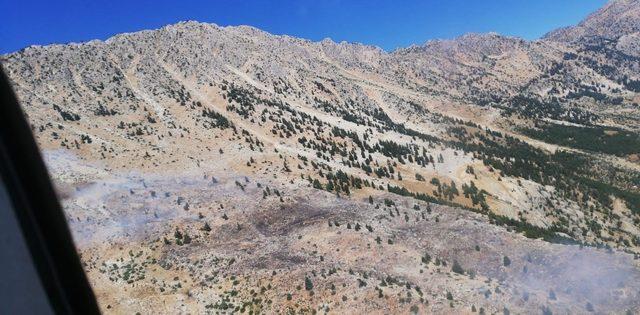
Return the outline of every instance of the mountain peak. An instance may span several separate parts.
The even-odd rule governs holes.
[[[610,39],[616,39],[626,35],[630,35],[634,33],[640,32],[640,0],[612,0],[603,7],[590,15],[576,26],[565,27],[550,32],[543,36],[544,39],[563,42],[574,42],[585,37],[602,37]]]

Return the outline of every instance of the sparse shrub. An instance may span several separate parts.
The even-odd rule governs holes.
[[[589,302],[587,302],[586,306],[586,310],[590,312],[594,312],[595,311],[593,305]]]
[[[454,259],[452,267],[452,271],[459,274],[464,274],[464,270],[458,262],[459,261],[455,260]]]
[[[503,259],[503,265],[506,267],[510,266],[511,262],[511,260],[506,256],[504,256]]]

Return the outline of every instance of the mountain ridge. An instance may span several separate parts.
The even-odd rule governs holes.
[[[95,41],[102,42],[106,42],[115,37],[135,34],[136,33],[160,30],[168,27],[191,24],[212,26],[213,28],[222,29],[231,28],[246,29],[263,33],[276,37],[290,38],[315,43],[319,43],[327,40],[335,44],[346,43],[352,45],[364,46],[379,49],[390,55],[398,50],[402,50],[409,49],[414,46],[424,46],[431,42],[436,42],[445,41],[443,42],[456,41],[468,37],[472,37],[478,35],[497,35],[500,37],[518,39],[525,41],[532,42],[543,40],[551,36],[554,32],[563,30],[569,28],[580,26],[584,21],[577,25],[558,28],[550,31],[539,39],[527,40],[517,36],[508,36],[500,34],[496,32],[479,33],[475,32],[468,32],[452,38],[438,38],[430,39],[422,44],[415,43],[405,47],[399,47],[393,50],[387,51],[375,45],[358,42],[343,41],[337,42],[329,37],[319,40],[315,40],[284,34],[274,34],[251,25],[245,24],[221,26],[214,22],[202,22],[195,20],[183,20],[168,24],[157,28],[119,33],[113,35],[103,40],[99,39],[95,39],[77,42],[74,41],[66,43],[55,43],[39,45],[30,45],[16,51],[3,54],[2,56],[6,56],[17,53],[23,50],[31,48],[44,48],[48,46],[65,45],[80,45]],[[632,5],[638,0],[610,0],[610,2],[603,8],[591,14],[587,19],[610,7],[614,7],[615,3],[631,2]]]

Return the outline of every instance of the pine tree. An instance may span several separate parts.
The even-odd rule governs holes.
[[[305,284],[305,288],[308,292],[309,291],[313,290],[313,284],[310,278],[309,278],[305,276],[305,281],[304,279]]]

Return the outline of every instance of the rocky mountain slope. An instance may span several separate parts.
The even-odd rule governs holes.
[[[638,49],[639,1],[612,1],[577,26],[551,32],[541,40],[530,41],[493,34],[473,34],[387,52],[376,47],[326,40],[316,42],[270,34],[248,26],[224,27],[189,21],[87,43],[30,47],[0,59],[20,99],[57,184],[88,273],[105,312],[383,312],[490,313],[500,312],[619,313],[640,311],[640,267],[640,55]]]

